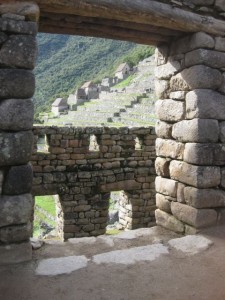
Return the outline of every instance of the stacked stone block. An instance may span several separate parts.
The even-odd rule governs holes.
[[[35,87],[35,80],[32,71],[34,67],[37,53],[36,38],[37,30],[37,26],[36,22],[30,20],[28,13],[26,16],[10,13],[0,14],[0,150],[0,257],[0,263],[15,262],[31,259],[31,248],[29,240],[32,230],[32,223],[33,199],[31,193],[33,175],[31,166],[29,162],[32,152],[32,144],[33,136],[32,132],[33,122],[33,104],[31,98],[33,96]]]
[[[58,194],[60,199],[57,203],[58,225],[59,236],[64,239],[75,237],[94,236],[104,234],[107,226],[110,191],[124,191],[123,196],[120,200],[120,210],[119,215],[121,224],[124,228],[129,229],[152,226],[155,222],[154,214],[155,208],[155,170],[154,166],[155,156],[155,135],[154,128],[138,128],[76,127],[38,127],[33,128],[35,140],[32,161],[34,174],[33,187],[33,195],[51,195]],[[46,136],[48,152],[43,154],[36,148],[39,136]],[[90,149],[90,141],[94,140],[98,145]],[[139,144],[134,146],[138,137]]]
[[[156,132],[158,136],[156,143],[156,171],[158,176],[156,180],[156,203],[158,207],[156,214],[157,224],[181,233],[194,233],[202,228],[224,222],[225,193],[224,177],[225,157],[224,153],[225,111],[225,38],[210,36],[204,33],[198,33],[189,35],[174,42],[169,46],[163,45],[157,49],[156,54],[157,67],[156,72],[156,91],[159,99],[156,104],[156,110],[159,121],[156,126]]]

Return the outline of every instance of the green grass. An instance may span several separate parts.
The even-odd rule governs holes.
[[[113,86],[113,88],[124,88],[128,86],[134,78],[135,77],[134,73],[133,75],[131,75],[124,80],[117,84],[118,85]]]
[[[38,196],[36,197],[35,198],[35,205],[38,206],[43,209],[48,213],[54,217],[56,216],[56,211],[55,202],[53,196]]]
[[[121,233],[121,231],[117,229],[109,229],[106,231],[106,235],[116,235],[120,233]]]

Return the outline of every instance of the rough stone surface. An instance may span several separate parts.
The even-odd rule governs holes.
[[[203,89],[199,89],[189,92],[186,96],[186,115],[187,119],[199,118],[206,119],[210,119],[225,120],[225,96],[215,91],[206,89],[202,90]]]
[[[164,99],[168,98],[169,85],[169,81],[167,80],[155,80],[155,92],[158,99]]]
[[[172,138],[172,126],[174,125],[161,121],[157,121],[155,127],[156,133],[158,137],[168,139]]]
[[[156,155],[158,156],[167,157],[175,159],[183,159],[184,148],[184,144],[182,143],[177,142],[173,140],[167,140],[159,138],[157,138],[156,141]]]
[[[202,48],[206,48],[210,49],[214,48],[215,43],[213,38],[209,35],[203,32],[197,32],[199,33],[192,34],[178,40],[179,41],[174,42],[171,48],[171,55],[183,53],[186,53],[195,49]]]
[[[165,212],[160,210],[161,209],[157,209],[155,212],[156,220],[157,225],[159,225],[163,227],[178,233],[183,233],[184,231],[184,224],[178,220],[173,216]]]
[[[220,125],[220,136],[219,137],[221,142],[224,143],[225,143],[225,121],[221,122],[220,121],[219,127]]]
[[[216,0],[215,3],[215,7],[222,11],[225,11],[225,0]]]
[[[204,144],[198,143],[187,143],[185,144],[184,155],[184,161],[191,164],[211,166],[209,165],[217,165],[215,166],[225,165],[225,148],[223,144],[221,144],[215,143],[217,144],[209,143]]]
[[[29,194],[23,194],[25,195],[11,196],[0,196],[0,227],[2,227],[16,224],[18,224],[16,225],[28,223],[31,218],[32,213],[33,209],[33,199],[31,195]]]
[[[186,203],[196,208],[207,208],[220,207],[224,207],[225,205],[225,191],[217,189],[199,189],[191,187],[185,187],[184,190],[184,195]]]
[[[19,35],[11,35],[9,39],[4,43],[0,50],[0,63],[3,67],[18,68],[31,69],[31,70],[35,67],[35,63],[37,54],[37,47],[35,38],[31,36]]]
[[[213,143],[218,142],[219,134],[219,127],[218,122],[217,120],[205,119],[194,119],[192,120],[184,120],[177,123],[173,125],[172,134],[173,138],[174,138],[181,142],[188,142],[209,143]]]
[[[200,253],[206,250],[211,246],[213,245],[213,242],[210,240],[202,236],[197,236],[190,235],[180,238],[173,239],[168,242],[169,245],[179,251],[181,251],[185,253],[190,255],[194,255],[198,253]]]
[[[3,130],[16,131],[20,131],[32,129],[33,123],[33,119],[34,109],[33,102],[30,100],[11,99],[9,100],[4,100],[0,101],[0,129]]]
[[[167,100],[158,100],[155,105],[156,113],[157,117],[161,120],[164,121],[175,122],[183,119],[184,118],[185,110],[184,103],[180,101],[176,101],[169,99],[165,99]]]
[[[185,57],[185,65],[186,67],[190,67],[194,65],[201,64],[206,65],[213,68],[224,68],[225,66],[225,53],[217,51],[202,49],[197,49],[186,54]]]
[[[156,197],[156,206],[161,210],[166,212],[171,213],[171,202],[167,200],[165,196],[161,194],[158,194],[157,192]]]
[[[171,205],[171,209],[174,216],[181,221],[190,225],[196,228],[201,228],[209,226],[215,225],[217,221],[217,213],[215,210],[211,209],[197,209],[193,207],[183,204],[176,202],[172,202]]]
[[[202,65],[196,65],[184,70],[171,78],[170,83],[170,87],[172,91],[178,91],[183,90],[185,91],[197,89],[218,89],[221,85],[223,81],[222,74],[218,70]]]
[[[177,201],[181,203],[185,203],[186,202],[185,199],[184,193],[184,189],[186,186],[185,184],[179,183],[178,182],[177,195]]]
[[[225,185],[225,168],[221,168],[221,185],[224,189]]]
[[[157,157],[155,163],[156,174],[159,176],[165,177],[169,177],[170,173],[169,175],[169,168],[170,160],[168,159],[163,158],[159,157]]]
[[[161,79],[168,79],[172,76],[179,72],[181,68],[181,66],[179,62],[177,61],[172,61],[174,62],[169,62],[166,64],[156,67],[155,72],[155,74],[156,78]]]
[[[177,91],[175,92],[171,92],[170,94],[170,98],[174,100],[184,100],[185,98],[186,92],[182,91]]]
[[[206,188],[217,187],[220,183],[221,176],[220,173],[220,169],[219,167],[211,166],[197,166],[185,163],[186,162],[176,161],[175,160],[170,162],[170,174],[172,179],[177,180],[183,183],[199,188]]]
[[[225,38],[220,37],[216,37],[215,40],[215,50],[221,51],[225,52]]]
[[[8,13],[8,16],[4,15],[4,18],[0,18],[0,30],[4,32],[16,33],[23,34],[36,35],[37,33],[37,23],[31,22],[25,22],[22,20],[17,19],[17,20],[11,18]]]
[[[17,242],[15,243],[26,241],[28,241],[30,237],[32,234],[32,228],[31,223],[26,224],[19,225],[4,227],[0,228],[0,242],[3,243],[12,243]]]
[[[15,165],[21,164],[25,164],[30,160],[32,149],[33,139],[33,135],[31,131],[20,131],[22,132],[12,133],[1,132],[0,135],[0,146],[1,150],[0,155],[0,166]]]
[[[2,246],[1,244],[0,249],[0,265],[3,265],[20,263],[31,260],[32,256],[32,248],[30,242],[24,242],[26,243],[14,244],[6,245]]]
[[[31,165],[27,164],[28,165],[15,166],[11,167],[5,176],[5,178],[3,188],[3,194],[6,195],[16,195],[28,193],[30,192],[32,187],[33,173]]]
[[[156,189],[156,192],[166,195],[176,198],[177,192],[177,188],[178,182],[171,179],[168,179],[164,178],[157,176],[159,177],[156,177],[155,185]]]
[[[21,99],[28,99],[32,97],[34,93],[35,89],[35,79],[33,74],[31,71],[19,69],[0,69],[0,80],[1,84],[0,89],[0,99],[10,99],[14,98]]]

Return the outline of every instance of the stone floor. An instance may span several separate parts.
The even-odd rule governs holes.
[[[0,299],[9,300],[13,299],[22,300],[47,299],[62,300],[109,300],[113,299],[120,300],[147,299],[160,300],[192,299],[203,300],[225,300],[225,262],[224,258],[225,238],[225,227],[218,227],[203,231],[201,235],[182,237],[159,227],[125,232],[115,237],[105,236],[94,238],[72,239],[66,243],[54,242],[50,241],[38,250],[34,251],[32,262],[10,266],[0,267]]]

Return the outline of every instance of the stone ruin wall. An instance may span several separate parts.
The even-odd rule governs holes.
[[[58,194],[60,200],[57,204],[58,224],[58,230],[61,237],[65,239],[74,237],[95,236],[105,233],[108,220],[109,197],[111,191],[123,191],[123,196],[120,200],[119,221],[123,228],[132,229],[156,225],[154,216],[155,206],[155,137],[154,128],[136,128],[76,127],[44,127],[38,126],[33,129],[34,137],[34,150],[31,158],[34,174],[32,194],[37,195],[53,195]],[[38,138],[46,136],[47,149],[48,153],[38,151],[37,146]],[[97,148],[89,150],[90,140],[95,135],[97,143],[91,145]]]
[[[225,219],[225,123],[225,38],[212,36],[201,32],[189,35],[169,45],[163,45],[157,49],[156,57],[157,61],[156,75],[157,79],[156,88],[159,99],[156,104],[157,116],[159,120],[156,126],[156,132],[158,136],[156,143],[156,171],[158,175],[156,179],[156,203],[158,207],[156,211],[156,219],[158,224],[177,232],[189,234],[195,232],[204,227],[224,223]]]
[[[31,215],[33,208],[33,199],[30,193],[32,185],[32,167],[28,163],[31,159],[33,135],[32,131],[33,123],[33,104],[31,99],[34,93],[35,87],[35,79],[32,71],[35,65],[37,52],[36,38],[37,30],[37,24],[29,19],[22,16],[9,14],[3,14],[0,18],[0,150],[0,256],[0,263],[15,262],[31,258],[31,248],[29,240],[32,230]]]

